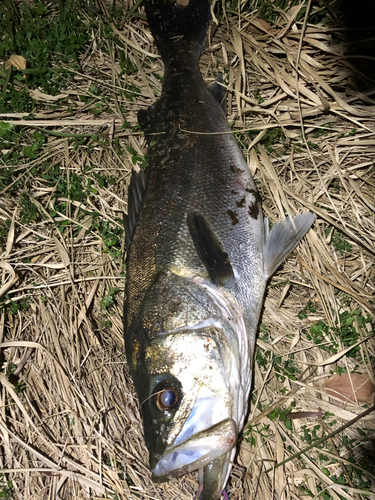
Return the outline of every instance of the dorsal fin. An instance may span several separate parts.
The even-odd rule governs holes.
[[[226,114],[227,110],[227,106],[226,91],[225,86],[221,85],[223,82],[223,77],[221,73],[220,72],[217,76],[216,81],[210,84],[207,88],[211,94],[220,105],[225,114]]]
[[[144,195],[146,188],[147,178],[146,173],[142,169],[137,172],[134,168],[133,170],[128,191],[128,214],[124,216],[125,233],[125,237],[127,252],[129,250],[134,231],[143,202]]]
[[[311,213],[304,213],[291,220],[288,216],[283,222],[274,225],[269,233],[266,227],[266,239],[263,251],[264,261],[264,274],[266,280],[272,275],[285,259],[290,252],[292,252],[297,245],[310,228],[316,217]]]
[[[195,246],[196,250],[201,261],[206,268],[211,279],[215,283],[223,285],[228,282],[234,279],[234,273],[228,255],[224,250],[220,241],[217,235],[203,215],[198,213],[188,213],[187,221],[188,227]]]

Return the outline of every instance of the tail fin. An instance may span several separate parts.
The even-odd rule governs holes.
[[[171,57],[179,53],[183,53],[187,50],[193,54],[198,60],[201,53],[204,40],[210,19],[211,19],[209,1],[207,0],[146,0],[145,3],[146,14],[149,25],[159,51],[165,62]]]

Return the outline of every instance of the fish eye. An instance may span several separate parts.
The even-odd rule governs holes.
[[[183,390],[180,381],[170,374],[160,374],[151,380],[150,394],[149,398],[153,408],[158,412],[163,411],[166,417],[171,418],[173,413],[177,410],[183,398]]]
[[[157,405],[160,410],[167,410],[171,409],[176,406],[179,400],[179,396],[178,392],[175,388],[171,387],[166,387],[157,394],[157,400],[156,398]]]

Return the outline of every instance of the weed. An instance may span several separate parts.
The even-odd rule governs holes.
[[[275,127],[268,130],[267,131],[260,141],[260,142],[265,148],[269,153],[281,154],[281,148],[275,149],[275,144],[279,147],[282,142],[285,149],[286,145],[286,139],[283,130],[279,127]],[[251,130],[253,131],[241,132],[237,133],[234,131],[237,138],[241,144],[245,136],[244,144],[247,144],[249,139],[252,141],[256,137],[260,130]]]
[[[0,145],[1,157],[5,165],[18,164],[23,157],[22,152],[22,137],[17,133],[12,125],[0,121]],[[2,189],[5,187],[11,182],[10,177],[13,171],[7,168],[2,168],[0,171],[0,188]]]
[[[8,238],[9,230],[11,225],[11,221],[10,219],[6,219],[5,221],[0,220],[0,252],[1,254],[3,250],[2,250],[5,246]]]
[[[112,321],[108,318],[116,313],[113,308],[117,303],[117,296],[123,292],[123,290],[115,287],[111,287],[108,293],[100,302],[101,307],[103,312],[103,318],[101,321],[101,327],[104,329],[110,329],[112,326]]]
[[[266,341],[269,341],[270,337],[270,331],[268,327],[264,324],[262,322],[259,328],[259,339]]]
[[[259,435],[263,439],[267,440],[269,439],[271,434],[270,431],[270,426],[268,425],[257,424],[252,426],[250,425],[246,426],[243,431],[241,437],[254,446],[256,446],[257,442],[255,435]]]
[[[286,359],[284,359],[280,356],[276,356],[273,361],[275,373],[276,377],[280,378],[280,382],[284,382],[287,377],[292,380],[296,380],[296,375],[301,373],[298,367],[294,363],[294,354],[289,354],[289,357]]]
[[[262,0],[258,9],[258,17],[272,23],[274,21],[280,17],[280,10],[287,10],[293,7],[299,6],[300,4],[299,0]],[[309,22],[316,24],[330,24],[332,20],[329,10],[325,8],[315,8],[310,11],[309,16]],[[303,21],[306,14],[306,7],[303,6],[299,11],[294,21],[299,22]]]
[[[298,1],[294,0],[295,1],[285,0],[263,0],[260,4],[258,11],[258,17],[265,20],[269,22],[275,21],[279,16],[278,9],[286,9],[292,7],[290,6],[298,5]]]
[[[285,135],[281,127],[275,127],[270,129],[269,129],[264,136],[261,141],[261,143],[269,153],[275,152],[274,145],[279,143],[281,142],[285,142]]]
[[[19,201],[21,207],[20,220],[21,224],[28,224],[26,223],[36,222],[43,219],[45,217],[40,212],[37,207],[32,201],[30,196],[27,192],[23,192],[20,196]]]
[[[136,84],[130,83],[129,83],[124,91],[125,96],[131,101],[129,102],[135,102],[135,98],[139,96],[141,92],[140,88],[135,85]]]
[[[148,159],[148,155],[143,155],[145,156],[140,155],[135,149],[130,146],[126,146],[128,151],[132,156],[132,162],[135,166],[138,162],[143,170],[146,170],[147,166]]]
[[[12,498],[13,483],[11,481],[7,481],[7,480],[4,474],[0,474],[0,499],[9,500]]]
[[[299,312],[297,316],[300,320],[306,319],[308,315],[308,312],[313,313],[317,312],[311,300],[309,300],[306,306],[301,310]]]
[[[316,131],[312,134],[314,138],[318,138],[322,136],[325,137],[327,137],[333,130],[332,124],[330,123],[326,124],[324,124],[324,126],[320,128],[316,129]]]
[[[280,406],[271,411],[268,415],[271,421],[272,420],[279,420],[283,422],[285,426],[289,431],[293,431],[292,423],[288,416],[290,413],[295,407],[295,403],[293,402],[290,406],[284,409],[283,410]]]
[[[339,314],[335,321],[335,326],[332,327],[322,320],[311,326],[307,335],[308,340],[312,340],[316,344],[320,344],[321,349],[322,349],[333,354],[337,354],[339,347],[339,341],[344,348],[354,345],[359,339],[359,335],[354,325],[356,319],[359,329],[364,329],[364,326],[372,321],[371,317],[365,316],[358,310],[352,312],[346,311]],[[349,357],[355,358],[361,347],[356,346],[346,354]]]
[[[31,298],[27,297],[23,297],[18,300],[12,300],[7,293],[0,302],[0,312],[4,312],[6,310],[10,315],[14,315],[18,313],[29,309],[30,305],[32,302]]]
[[[346,472],[336,466],[339,465],[339,460],[333,457],[336,453],[332,442],[328,440],[316,445],[315,450],[321,463],[325,463],[325,466],[321,467],[322,472],[328,476],[334,483],[345,485],[347,484],[349,475],[354,486],[363,490],[369,490],[371,486],[371,480],[369,474],[372,474],[372,463],[367,460],[356,457],[361,442],[356,438],[351,438],[344,434],[340,436],[340,442],[335,444],[336,449],[346,449],[346,460],[353,465],[346,465]],[[325,435],[323,426],[317,424],[310,428],[303,424],[300,430],[302,440],[309,444],[312,444]],[[327,412],[322,418],[324,424],[331,427],[337,423],[332,414]],[[366,436],[371,430],[360,429],[356,429],[362,431],[358,434]],[[334,468],[335,472],[331,474],[332,465],[336,465]]]
[[[319,440],[322,436],[323,432],[322,428],[320,424],[316,424],[311,428],[305,425],[301,425],[301,437],[303,441],[310,445],[311,444],[315,441]]]
[[[15,375],[15,374],[17,367],[14,363],[10,363],[8,366],[8,378],[10,382],[13,386],[13,388],[16,394],[20,394],[24,392],[26,388],[26,384],[22,381],[19,379],[18,375]]]
[[[341,134],[337,137],[341,138],[350,137],[354,137],[356,135],[357,131],[357,129],[355,128],[350,131],[351,132]]]
[[[122,221],[118,218],[119,226],[111,224],[107,221],[101,219],[101,216],[95,216],[94,221],[92,225],[91,230],[96,230],[100,235],[103,241],[104,245],[104,252],[109,254],[112,258],[120,259],[122,256],[122,243],[123,239],[124,231],[122,227]]]
[[[116,183],[116,181],[113,175],[107,176],[109,175],[95,173],[93,174],[98,183],[100,188],[107,188],[111,185],[115,185]]]
[[[111,329],[112,327],[112,322],[108,319],[106,318],[102,320],[100,324],[101,326],[101,328],[106,329]]]
[[[269,351],[262,349],[259,345],[256,350],[256,355],[255,355],[257,363],[258,363],[259,367],[266,368],[268,368],[270,364],[272,361],[272,353]]]
[[[254,97],[258,102],[260,104],[264,103],[264,99],[260,94],[260,89],[255,89],[253,93]]]
[[[133,65],[128,57],[126,57],[124,52],[123,51],[119,51],[118,53],[119,55],[121,72],[119,76],[121,77],[125,74],[128,75],[132,75],[138,72],[138,71],[137,67]]]
[[[4,188],[13,182],[13,174],[18,173],[19,168],[23,168],[21,164],[26,160],[32,159],[36,159],[43,146],[47,141],[46,135],[38,131],[31,132],[22,127],[19,131],[11,125],[8,128],[6,123],[0,121],[0,148],[3,152],[2,157],[4,164],[8,165],[8,168],[0,170],[0,188]],[[12,164],[17,166],[17,170],[15,171],[11,168]],[[25,142],[30,144],[25,146]]]
[[[122,293],[123,290],[119,288],[111,287],[109,290],[108,294],[100,301],[100,303],[102,310],[107,311],[113,307],[116,303],[116,296],[121,293]]]
[[[352,247],[345,239],[343,234],[339,231],[335,229],[334,229],[332,233],[331,239],[331,243],[334,248],[339,251],[340,255],[348,254],[352,251]],[[332,229],[329,226],[325,231],[325,236],[328,237]]]

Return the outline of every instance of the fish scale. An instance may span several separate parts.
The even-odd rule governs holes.
[[[198,469],[201,486],[200,500],[218,500],[221,495],[229,476],[235,454],[235,444],[247,413],[256,336],[267,280],[309,229],[314,219],[313,214],[303,214],[275,225],[270,232],[263,218],[260,198],[248,167],[230,129],[221,105],[222,95],[217,86],[207,87],[200,73],[198,63],[210,16],[208,0],[186,0],[183,6],[172,0],[145,0],[147,19],[165,66],[162,94],[152,106],[139,112],[139,121],[149,146],[147,174],[134,172],[129,189],[128,216],[126,220],[127,250],[126,298],[124,312],[124,333],[127,358],[142,409],[145,437],[154,481],[163,481]]]

